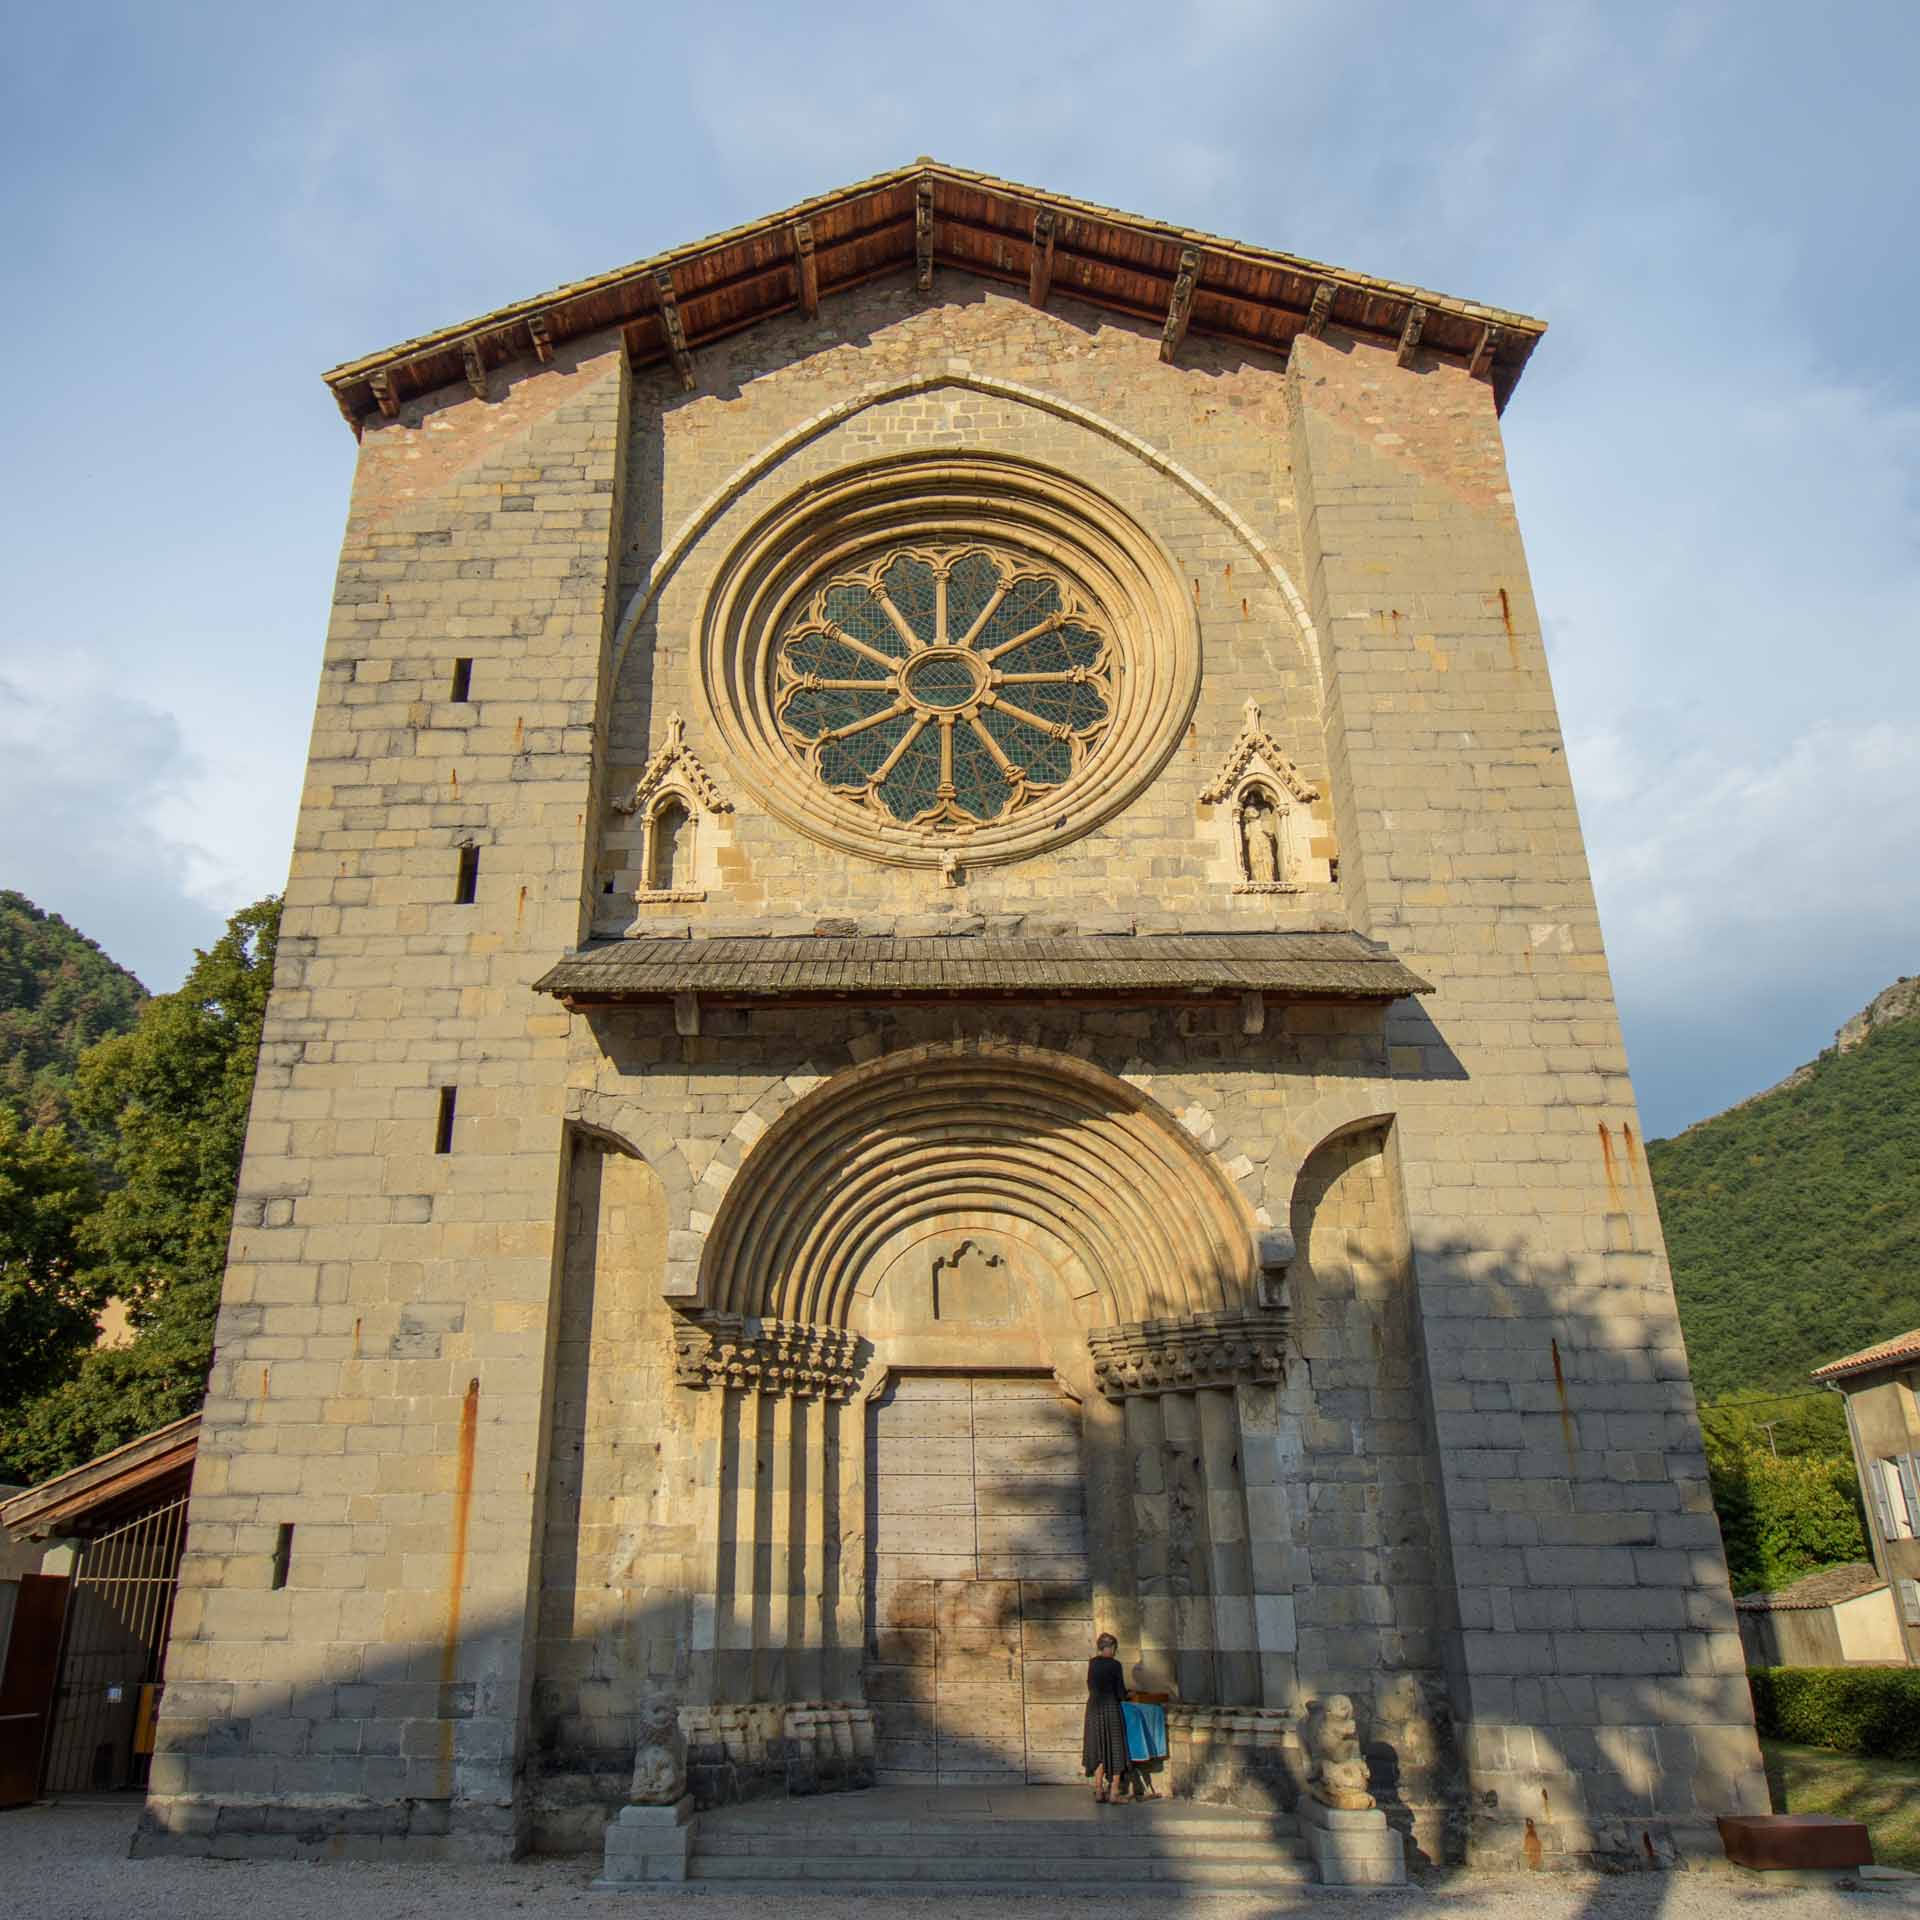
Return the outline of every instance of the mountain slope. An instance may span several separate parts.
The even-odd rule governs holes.
[[[1920,1324],[1920,1016],[1904,981],[1841,1031],[1839,1044],[1777,1087],[1647,1149],[1696,1386],[1707,1399],[1761,1388],[1804,1390],[1811,1367]]]
[[[74,1062],[85,1048],[103,1037],[130,1030],[147,992],[138,980],[57,915],[44,912],[18,892],[0,890],[0,1104],[25,1123],[64,1118]]]

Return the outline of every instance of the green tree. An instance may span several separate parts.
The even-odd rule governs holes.
[[[75,1078],[74,1107],[86,1124],[113,1140],[110,1191],[74,1232],[95,1287],[126,1302],[136,1337],[128,1347],[90,1352],[71,1379],[23,1405],[0,1403],[0,1474],[37,1480],[196,1409],[204,1396],[240,1160],[278,934],[281,902],[271,897],[233,915],[221,940],[199,956],[180,991],[148,1001],[133,1031],[101,1042],[84,1055]]]
[[[77,1237],[99,1196],[93,1166],[58,1127],[23,1129],[10,1113],[0,1107],[0,1406],[14,1405],[69,1378],[97,1336],[97,1312],[105,1296],[80,1256]]]

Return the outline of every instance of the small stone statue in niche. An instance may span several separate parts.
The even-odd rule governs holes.
[[[1311,1762],[1310,1785],[1315,1798],[1324,1806],[1347,1812],[1373,1809],[1375,1802],[1369,1788],[1369,1768],[1361,1753],[1354,1705],[1347,1695],[1335,1694],[1313,1701],[1302,1737]]]
[[[1256,786],[1248,789],[1241,803],[1240,815],[1242,866],[1245,879],[1256,885],[1276,885],[1283,879],[1280,831],[1281,817],[1271,795],[1263,788]]]

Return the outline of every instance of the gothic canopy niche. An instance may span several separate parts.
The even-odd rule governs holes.
[[[734,764],[768,810],[814,840],[891,864],[933,868],[1011,862],[1091,830],[1119,811],[1154,777],[1178,743],[1197,697],[1200,657],[1195,617],[1168,556],[1140,526],[1110,502],[1062,474],[1001,455],[919,455],[849,470],[774,509],[735,547],[705,607],[700,655],[703,688]]]

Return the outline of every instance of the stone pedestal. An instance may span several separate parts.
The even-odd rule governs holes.
[[[1297,1816],[1324,1885],[1403,1885],[1407,1878],[1404,1840],[1378,1808],[1351,1810],[1329,1808],[1308,1793],[1298,1803]]]
[[[690,1794],[667,1806],[628,1805],[606,1829],[603,1874],[593,1884],[595,1890],[612,1891],[636,1889],[665,1882],[685,1882],[695,1814]]]

